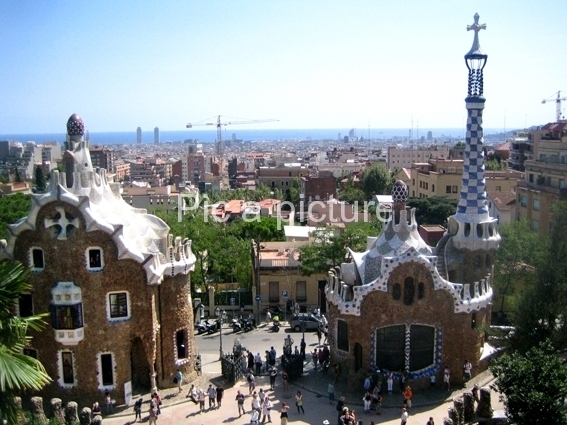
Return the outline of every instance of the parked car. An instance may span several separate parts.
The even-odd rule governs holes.
[[[298,332],[303,330],[303,323],[305,323],[305,331],[315,331],[323,324],[317,317],[310,315],[294,315],[290,321],[290,326],[293,330]]]

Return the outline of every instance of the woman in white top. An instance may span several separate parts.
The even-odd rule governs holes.
[[[268,422],[271,422],[271,418],[270,414],[271,410],[273,407],[273,405],[269,399],[266,395],[262,404],[262,413],[263,417],[262,418],[262,422],[264,423],[266,419],[266,417],[268,418]]]

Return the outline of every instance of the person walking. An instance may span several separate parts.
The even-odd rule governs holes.
[[[296,396],[295,394],[296,406],[299,414],[300,410],[304,415],[305,413],[303,406],[303,396],[300,391],[297,391]]]
[[[401,421],[401,425],[406,425],[409,417],[409,415],[406,408],[403,408],[402,410]]]
[[[182,389],[183,374],[182,373],[178,368],[177,371],[173,381],[175,385],[176,383],[178,388],[178,393],[181,393]]]
[[[284,402],[282,402],[282,405],[280,409],[280,413],[281,425],[287,425],[288,423],[288,414],[289,406]]]
[[[249,391],[249,396],[255,389],[255,378],[252,372],[252,369],[250,369],[248,375],[247,374],[247,379]]]
[[[258,396],[261,404],[262,404],[264,400],[266,395],[263,389],[261,388],[259,391]]]
[[[273,407],[272,403],[266,395],[262,404],[262,422],[264,423],[266,419],[267,418],[268,418],[268,422],[272,422],[270,414]]]
[[[317,334],[318,342],[318,346],[321,346],[322,332],[320,325],[318,328],[317,326]]]
[[[217,409],[221,407],[222,400],[224,393],[224,389],[222,386],[218,386],[216,390],[216,399]]]
[[[244,404],[245,396],[238,389],[237,394],[235,399],[237,402],[238,411],[239,415],[239,419],[243,414],[247,413],[245,411]]]
[[[305,360],[306,356],[306,343],[303,337],[300,344],[300,354],[303,360]]]

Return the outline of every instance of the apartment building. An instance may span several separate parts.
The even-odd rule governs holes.
[[[555,123],[550,123],[536,129],[530,130],[528,140],[533,142],[533,159],[526,159],[524,163],[525,169],[525,175],[524,180],[520,181],[518,187],[517,218],[526,218],[532,230],[547,232],[550,228],[552,216],[552,209],[555,203],[560,200],[567,200],[567,189],[565,184],[567,177],[567,121],[562,121]]]
[[[457,159],[436,158],[424,163],[414,163],[410,171],[410,180],[408,183],[409,197],[423,197],[442,196],[457,200],[459,199],[461,188],[461,179],[463,171],[463,160]],[[499,171],[485,171],[485,182],[487,192],[516,192],[516,188],[519,179],[523,178],[523,174],[517,171],[508,169]]]
[[[388,167],[391,171],[396,168],[410,168],[413,163],[419,162],[423,163],[428,161],[429,159],[438,158],[448,158],[450,154],[450,147],[445,145],[436,145],[428,147],[421,147],[414,149],[401,148],[394,146],[388,146]]]
[[[532,137],[529,132],[525,131],[520,132],[515,132],[511,138],[508,141],[510,145],[510,155],[508,159],[508,164],[511,169],[524,172],[525,168],[525,161],[533,159],[533,142]]]
[[[295,177],[305,176],[309,175],[309,169],[306,167],[296,163],[275,167],[259,167],[257,174],[257,185],[259,186],[263,184],[271,188],[277,188],[285,192],[288,191]]]

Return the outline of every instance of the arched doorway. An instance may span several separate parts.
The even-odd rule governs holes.
[[[137,337],[133,340],[130,355],[132,388],[138,390],[151,390],[150,375],[150,369],[143,343],[140,337]]]

